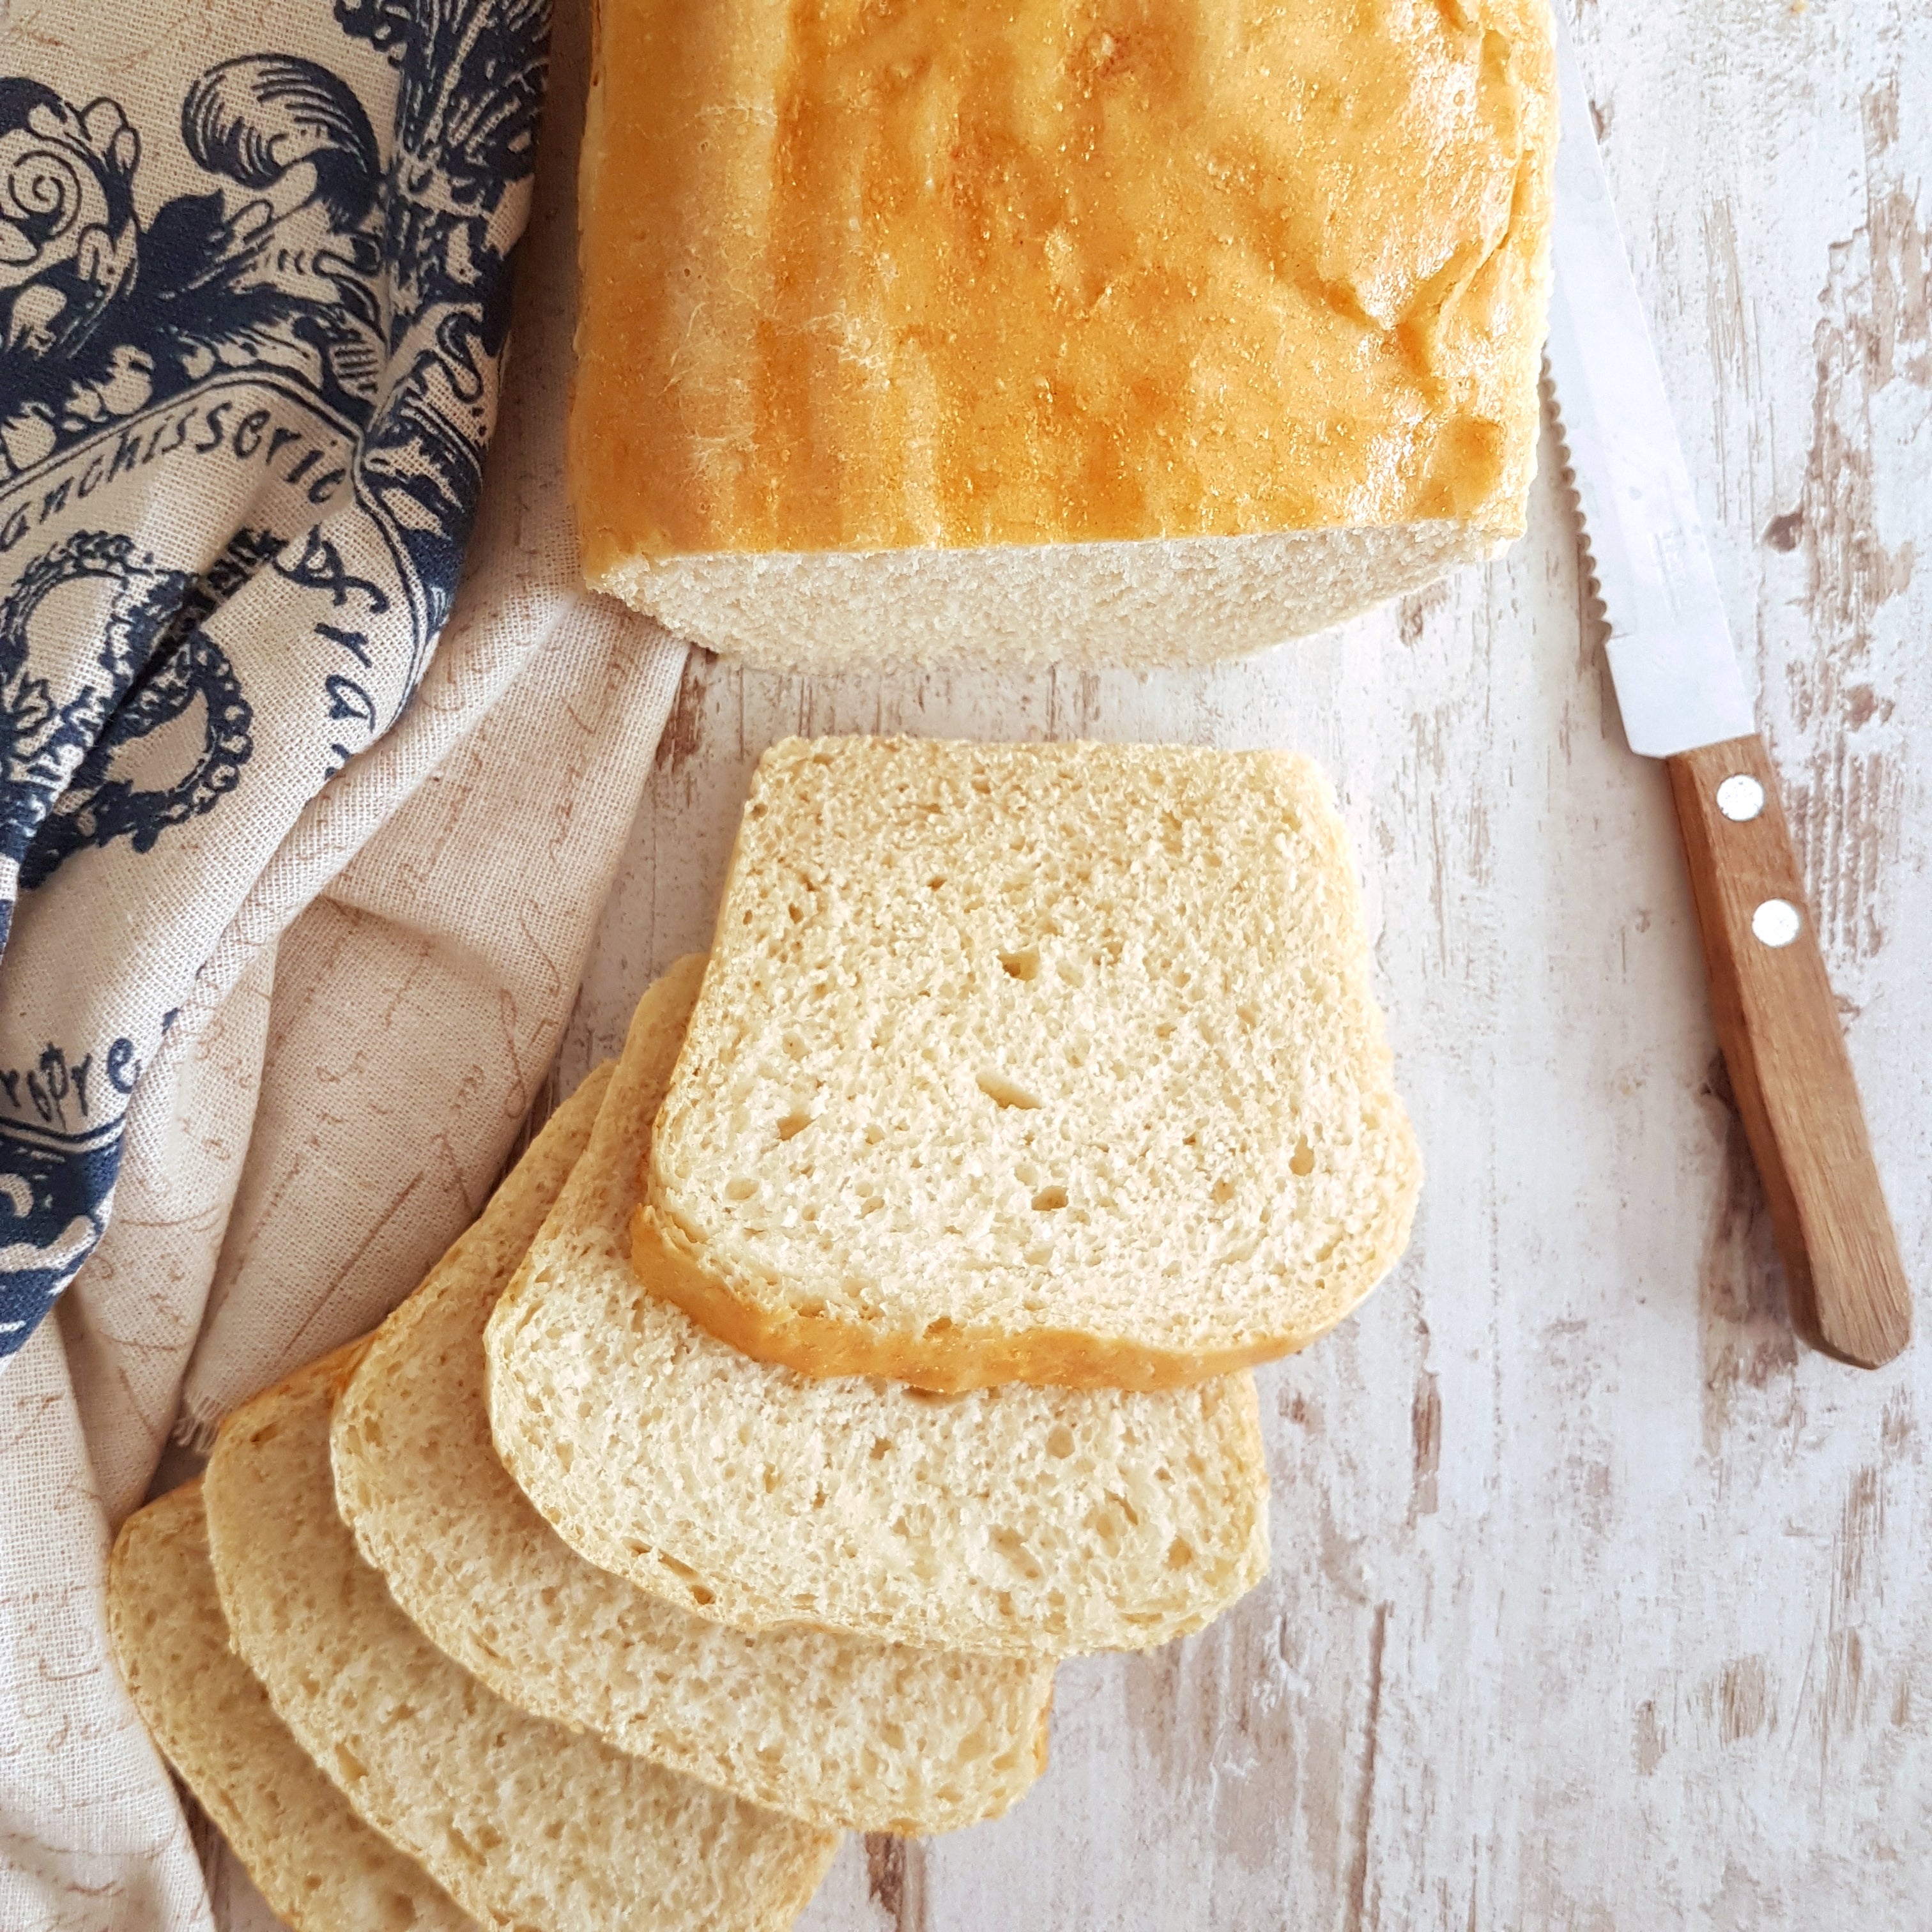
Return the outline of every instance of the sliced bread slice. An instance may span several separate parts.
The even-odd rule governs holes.
[[[1078,1392],[1020,1386],[941,1398],[880,1380],[812,1378],[745,1357],[645,1290],[628,1266],[626,1228],[637,1198],[639,1163],[703,974],[702,959],[686,958],[644,994],[590,1146],[485,1331],[493,1437],[506,1466],[545,1518],[589,1562],[711,1618],[752,1632],[802,1622],[917,1647],[1021,1654],[1151,1647],[1202,1626],[1267,1570],[1267,1482],[1252,1380],[1244,1374],[1168,1393]]]
[[[548,1527],[497,1461],[490,1441],[482,1332],[500,1294],[587,1142],[611,1070],[596,1070],[551,1120],[471,1231],[377,1333],[334,1414],[332,1444],[338,1507],[404,1612],[448,1654],[511,1703],[764,1805],[827,1827],[911,1833],[950,1829],[998,1814],[1026,1790],[1044,1768],[1053,1670],[1046,1660],[918,1650],[800,1628],[750,1636],[588,1564]],[[680,1035],[667,1028],[656,1064],[668,1066]],[[628,1162],[632,1140],[612,1137]]]
[[[211,1566],[200,1483],[176,1489],[129,1518],[117,1539],[110,1564],[107,1598],[109,1633],[121,1673],[156,1744],[218,1826],[273,1911],[297,1932],[466,1932],[473,1924],[422,1869],[361,1820],[276,1714],[262,1686],[232,1649]]]
[[[1168,747],[841,739],[781,742],[762,758],[746,806],[707,974],[655,1134],[632,1261],[644,1283],[745,1352],[814,1375],[883,1374],[942,1390],[1009,1382],[1154,1388],[1187,1383],[1300,1348],[1348,1314],[1394,1262],[1408,1240],[1420,1170],[1371,991],[1368,944],[1346,838],[1327,780],[1306,758]]]
[[[236,1646],[302,1748],[336,1784],[361,1817],[416,1860],[474,1917],[497,1924],[584,1932],[650,1924],[692,1932],[781,1932],[804,1906],[836,1849],[838,1835],[782,1817],[513,1708],[440,1653],[397,1607],[379,1573],[363,1563],[334,1506],[329,1464],[330,1411],[360,1357],[359,1343],[324,1359],[247,1403],[224,1424],[203,1481],[216,1582]]]

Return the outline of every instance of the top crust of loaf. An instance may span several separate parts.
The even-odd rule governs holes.
[[[1002,1812],[1044,1767],[1052,1669],[1046,1660],[917,1650],[801,1628],[751,1636],[587,1563],[549,1528],[495,1459],[485,1406],[483,1330],[497,1298],[531,1240],[556,1240],[561,1230],[537,1227],[584,1151],[612,1070],[608,1064],[588,1076],[499,1188],[482,1220],[379,1330],[334,1413],[332,1442],[338,1502],[366,1558],[382,1571],[399,1605],[440,1648],[510,1703],[775,1810],[828,1828],[921,1833],[956,1828]],[[626,1176],[636,1162],[628,1130],[590,1157]],[[667,1071],[679,1035],[666,1039]]]
[[[122,1675],[157,1743],[213,1820],[275,1913],[298,1932],[473,1932],[473,1924],[419,1868],[363,1822],[278,1718],[263,1688],[232,1649],[212,1569],[199,1481],[165,1495],[127,1520],[114,1546],[106,1593],[110,1634]]]
[[[641,1288],[625,1252],[641,1155],[697,996],[704,962],[692,957],[676,963],[639,1001],[617,1076],[556,1213],[498,1304],[486,1333],[492,1436],[505,1465],[544,1516],[588,1561],[734,1628],[756,1633],[803,1623],[919,1647],[1024,1656],[1151,1647],[1202,1627],[1267,1570],[1267,1479],[1253,1381],[1245,1374],[1154,1394],[1016,1387],[938,1397],[877,1379],[813,1379],[747,1358]]]
[[[586,574],[600,584],[624,559],[718,553],[836,551],[1201,536],[1453,519],[1498,538],[1520,533],[1534,454],[1556,116],[1548,0],[1300,0],[1292,8],[1181,0],[1121,20],[1094,0],[922,0],[886,9],[604,0],[582,171],[579,361],[568,460]]]
[[[1195,1382],[1301,1347],[1345,1316],[1391,1265],[1408,1240],[1420,1169],[1370,989],[1368,949],[1346,843],[1325,778],[1303,758],[1165,748],[842,740],[781,743],[761,760],[744,814],[710,968],[652,1139],[646,1202],[633,1226],[633,1264],[646,1285],[737,1348],[814,1376],[882,1375],[943,1390],[1027,1382],[1075,1388],[1162,1388]]]

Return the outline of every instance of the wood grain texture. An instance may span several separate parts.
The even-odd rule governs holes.
[[[1528,535],[1504,561],[1328,638],[1205,675],[788,680],[693,660],[565,1043],[562,1082],[617,1048],[632,1004],[656,969],[708,939],[738,806],[758,751],[785,731],[899,730],[999,738],[1083,735],[1304,748],[1336,774],[1363,866],[1394,1048],[1430,1171],[1409,1257],[1357,1317],[1262,1379],[1274,1487],[1272,1577],[1213,1630],[1151,1657],[1082,1660],[1061,1672],[1048,1774],[1008,1818],[944,1840],[848,1846],[803,1924],[808,1932],[1142,1932],[1771,1930],[1852,1925],[1917,1932],[1932,1890],[1932,1349],[1862,1375],[1796,1344],[1768,1216],[1718,1046],[1666,772],[1625,752],[1546,447]],[[1932,65],[1919,0],[1598,0],[1572,10],[1610,172],[1771,752],[1910,1278],[1932,1282]]]
[[[1709,980],[1714,1022],[1784,1262],[1793,1328],[1815,1346],[1856,1366],[1874,1369],[1893,1360],[1909,1342],[1912,1327],[1910,1293],[1780,797],[1778,775],[1761,737],[1754,734],[1672,758],[1667,763]]]

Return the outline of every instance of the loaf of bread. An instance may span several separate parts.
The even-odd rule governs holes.
[[[655,1133],[632,1262],[644,1284],[740,1349],[814,1376],[886,1375],[940,1390],[1011,1382],[1154,1388],[1196,1381],[1302,1347],[1348,1313],[1400,1255],[1414,1215],[1420,1168],[1370,991],[1367,944],[1347,843],[1325,778],[1303,758],[1171,748],[844,739],[781,742],[760,760],[744,812],[705,982]]]
[[[1204,1625],[1266,1572],[1267,1485],[1254,1388],[1246,1374],[1151,1394],[1013,1387],[941,1398],[880,1380],[814,1378],[749,1359],[643,1288],[628,1263],[628,1234],[642,1157],[704,964],[682,960],[644,996],[592,1140],[549,1223],[492,1315],[486,1334],[493,1438],[506,1466],[540,1511],[589,1562],[706,1616],[754,1633],[802,1623],[924,1648],[1027,1655],[1151,1647]]]
[[[483,1330],[498,1297],[586,1147],[611,1070],[595,1071],[551,1119],[473,1227],[376,1335],[334,1412],[332,1439],[337,1499],[365,1558],[382,1572],[399,1606],[443,1651],[510,1703],[774,1809],[827,1827],[922,1833],[953,1828],[1004,1811],[1044,1767],[1053,1670],[1047,1661],[916,1650],[800,1628],[750,1636],[586,1563],[548,1527],[495,1459],[484,1402]],[[682,1039],[682,1011],[668,1010],[627,1070],[645,1108],[655,1106]],[[624,1166],[634,1165],[637,1102],[620,1090],[626,1120],[611,1139]]]
[[[886,8],[603,0],[581,170],[579,363],[569,437],[570,482],[586,578],[706,646],[771,666],[814,670],[944,657],[1143,664],[1205,662],[1320,628],[1495,550],[1522,532],[1535,454],[1556,122],[1549,0],[1180,1],[1124,10],[1084,0],[914,0]]]
[[[472,1923],[422,1869],[358,1818],[334,1786],[310,1761],[276,1714],[261,1685],[232,1649],[211,1566],[199,1483],[176,1490],[129,1518],[116,1540],[110,1563],[107,1596],[109,1632],[119,1670],[154,1741],[217,1826],[274,1912],[296,1932],[473,1932]]]
[[[627,1932],[643,1916],[669,1932],[782,1932],[804,1906],[836,1849],[838,1835],[779,1816],[512,1708],[441,1654],[398,1608],[380,1574],[362,1562],[334,1505],[328,1454],[331,1408],[360,1358],[358,1344],[313,1365],[238,1409],[224,1425],[203,1482],[215,1580],[235,1645],[304,1751],[332,1778],[358,1815],[421,1864],[460,1905],[484,1923],[588,1932]]]

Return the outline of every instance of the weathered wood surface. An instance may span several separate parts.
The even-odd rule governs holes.
[[[1061,1672],[1048,1775],[1009,1819],[947,1840],[851,1845],[805,1922],[814,1932],[1119,1928],[1920,1928],[1932,1921],[1932,1342],[1870,1376],[1799,1350],[1789,1336],[1768,1225],[1719,1064],[1664,773],[1626,754],[1595,642],[1580,625],[1574,536],[1546,450],[1529,535],[1506,561],[1330,638],[1207,676],[784,680],[693,662],[564,1052],[562,1082],[616,1047],[632,1001],[657,968],[706,940],[735,814],[757,752],[786,731],[896,730],[993,737],[1084,735],[1304,748],[1336,773],[1368,881],[1382,995],[1431,1171],[1414,1248],[1399,1272],[1341,1332],[1262,1378],[1275,1490],[1272,1579],[1212,1632],[1157,1655],[1074,1663]],[[1800,849],[1912,1281],[1932,1299],[1932,604],[1922,564],[1932,554],[1932,26],[1918,0],[1591,0],[1576,21],[1612,176]]]

